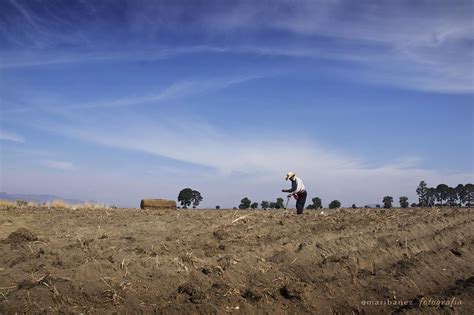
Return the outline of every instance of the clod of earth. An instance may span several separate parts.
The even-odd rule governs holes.
[[[229,238],[230,234],[229,232],[223,229],[220,229],[213,232],[213,236],[218,240],[224,240],[228,238]]]
[[[179,286],[177,292],[181,294],[185,294],[189,296],[189,301],[193,302],[194,303],[198,303],[203,300],[207,298],[206,297],[205,293],[198,287],[188,282]]]
[[[26,242],[37,241],[38,240],[37,236],[25,228],[20,228],[8,235],[8,237],[2,242],[11,244],[18,243],[22,243]]]
[[[282,263],[288,260],[288,256],[286,252],[284,251],[279,251],[276,253],[267,260],[274,263]]]
[[[263,298],[262,294],[257,291],[253,289],[248,288],[242,295],[244,298],[253,302],[257,302],[261,300]]]
[[[302,285],[295,284],[289,283],[291,284],[287,284],[280,289],[280,294],[284,297],[291,300],[293,299],[302,300],[304,293],[304,289]]]

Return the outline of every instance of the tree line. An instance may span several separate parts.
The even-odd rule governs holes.
[[[464,206],[468,207],[472,206],[474,199],[474,185],[470,183],[466,184],[460,184],[455,187],[451,187],[445,184],[440,184],[435,187],[428,187],[425,181],[421,181],[416,190],[418,197],[418,202],[410,205],[413,207],[439,206]],[[260,207],[263,209],[281,209],[285,207],[284,198],[277,198],[276,201],[269,201],[253,202],[245,196],[240,202],[238,209],[256,209]],[[200,192],[189,188],[182,189],[178,196],[178,200],[183,208],[187,208],[192,205],[195,209],[203,199]],[[312,203],[307,206],[307,209],[319,209],[323,208],[322,200],[319,196],[311,199]],[[382,198],[382,202],[383,208],[392,208],[394,200],[392,196],[387,195]],[[410,204],[406,196],[400,196],[398,201],[401,208],[408,208]],[[328,205],[329,209],[341,208],[341,202],[338,200],[332,200]],[[365,204],[364,208],[370,208],[371,206]],[[375,207],[380,208],[381,204],[376,204]],[[358,208],[354,203],[351,208]],[[220,206],[216,206],[216,209],[220,209]]]
[[[474,185],[470,183],[464,185],[460,184],[455,187],[451,187],[445,184],[440,184],[435,187],[428,187],[425,181],[421,181],[419,185],[416,190],[418,197],[418,202],[417,206],[446,206],[471,206],[473,202],[474,198]]]

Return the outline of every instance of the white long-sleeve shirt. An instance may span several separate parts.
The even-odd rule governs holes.
[[[295,176],[295,180],[293,181],[292,182],[292,188],[289,190],[286,191],[291,194],[296,194],[302,192],[306,190],[303,182],[300,178]]]

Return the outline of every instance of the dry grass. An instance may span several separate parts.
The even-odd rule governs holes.
[[[110,207],[104,204],[102,204],[86,202],[82,204],[70,204],[65,202],[61,200],[55,200],[49,204],[47,204],[48,207],[53,208],[63,208],[77,210],[92,210],[105,209],[109,209]]]
[[[203,261],[195,256],[192,251],[188,252],[186,249],[185,252],[178,254],[180,255],[172,260],[178,265],[179,269],[180,270],[184,270],[187,274],[189,271],[189,267],[194,268],[198,268],[198,267],[203,265]]]
[[[82,204],[70,204],[62,200],[55,200],[41,204],[35,202],[17,201],[4,200],[0,200],[0,209],[8,208],[8,209],[31,208],[39,207],[43,208],[62,209],[96,210],[103,209],[110,209],[110,206],[104,204],[94,203],[87,202]]]
[[[17,208],[18,206],[16,202],[14,201],[4,200],[0,200],[0,208]]]
[[[57,209],[58,208],[70,208],[70,205],[67,203],[61,200],[54,200],[50,203],[50,207],[53,208]]]
[[[106,209],[111,208],[108,206],[103,204],[99,204],[86,202],[87,203],[81,204],[74,205],[76,206],[74,207],[77,209],[84,209],[88,210],[97,209]]]

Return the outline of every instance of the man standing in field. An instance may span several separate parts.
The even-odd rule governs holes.
[[[292,188],[287,190],[283,189],[282,192],[286,192],[289,193],[288,198],[290,198],[293,196],[296,200],[296,204],[297,214],[303,214],[304,206],[306,201],[307,195],[307,193],[304,185],[302,180],[298,177],[296,175],[294,172],[289,172],[286,177],[286,180],[291,180],[292,186]]]

